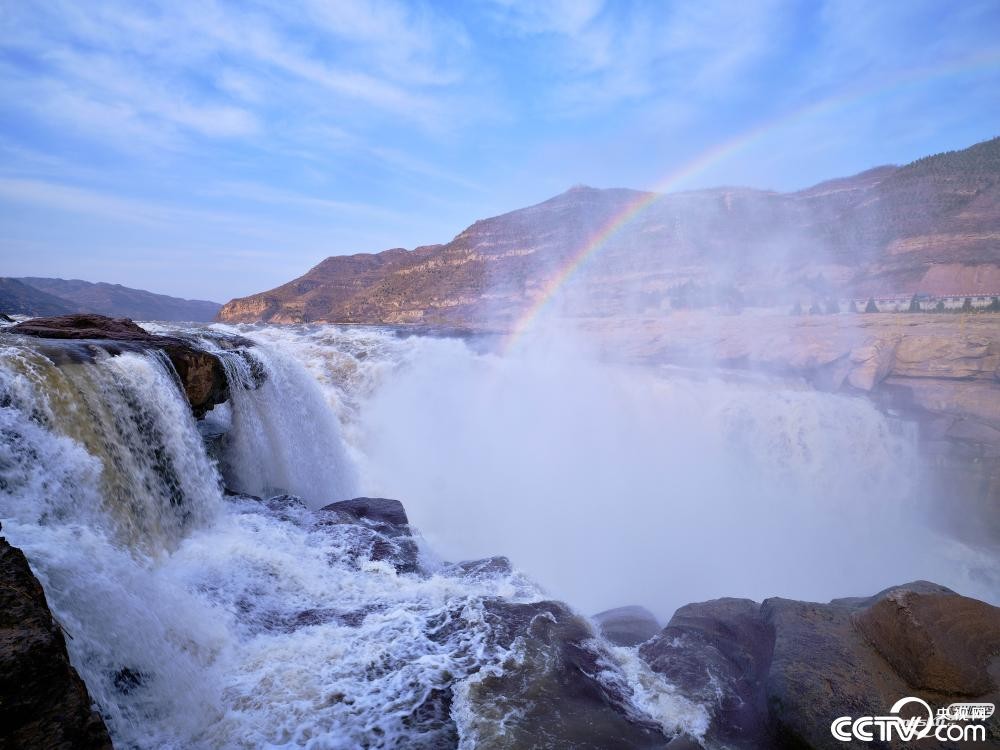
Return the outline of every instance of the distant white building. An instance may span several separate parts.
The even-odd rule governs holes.
[[[932,311],[938,308],[939,303],[943,303],[943,308],[947,310],[961,309],[965,304],[967,298],[973,308],[984,308],[990,305],[994,298],[1000,298],[1000,291],[990,294],[959,294],[935,295],[920,293],[915,295],[921,311]],[[859,311],[864,311],[869,299],[873,299],[880,312],[904,312],[909,310],[911,302],[914,297],[913,293],[900,295],[879,295],[872,297],[848,299],[843,304],[843,308],[848,310],[852,301]]]

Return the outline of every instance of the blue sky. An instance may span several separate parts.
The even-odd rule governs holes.
[[[761,135],[671,189],[737,184],[788,190],[874,166],[966,146],[1000,133],[1000,2],[705,0],[697,2],[645,2],[469,0],[465,2],[258,1],[85,2],[4,2],[0,17],[0,273],[104,280],[181,296],[225,300],[285,283],[329,255],[447,241],[473,221],[543,200],[575,184],[650,188],[706,150],[758,128]]]

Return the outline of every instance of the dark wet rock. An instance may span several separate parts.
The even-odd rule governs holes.
[[[312,608],[290,613],[256,610],[248,602],[242,601],[241,615],[245,625],[255,632],[279,632],[290,633],[302,629],[331,623],[354,628],[360,626],[368,615],[381,610],[382,606],[372,606],[356,610],[344,611],[332,608]]]
[[[688,698],[700,703],[715,704],[710,735],[713,739],[739,747],[754,747],[769,735],[765,703],[761,683],[770,662],[773,638],[767,624],[760,616],[760,605],[750,600],[728,598],[680,607],[660,634],[640,648],[639,654],[656,671],[662,674]]]
[[[197,421],[196,426],[204,444],[208,456],[220,464],[223,459],[225,444],[225,439],[228,432],[228,426],[219,422],[210,420],[206,417]]]
[[[196,417],[200,418],[215,406],[229,399],[229,389],[224,367],[216,355],[199,350],[183,342],[162,345],[162,347],[173,365],[188,400]]]
[[[714,703],[713,720],[706,741],[736,748],[858,748],[872,746],[861,743],[842,743],[831,736],[830,723],[840,716],[884,716],[898,699],[909,696],[919,697],[935,709],[960,701],[1000,702],[997,677],[1000,672],[1000,608],[961,596],[935,584],[916,582],[886,590],[870,598],[841,599],[822,604],[770,598],[759,605],[748,600],[724,599],[681,607],[661,634],[640,648],[640,656],[677,686],[684,696]],[[996,715],[987,724],[988,742],[1000,742],[1000,724]],[[921,740],[921,747],[937,750],[953,746],[930,737]],[[879,745],[886,748],[904,748],[900,740]]]
[[[258,500],[259,504],[265,509],[267,514],[282,521],[304,526],[308,526],[313,521],[313,515],[304,501],[298,496],[290,494],[282,494]]]
[[[594,615],[592,619],[597,623],[602,636],[612,643],[619,646],[635,646],[648,640],[660,632],[661,628],[660,624],[654,615],[648,610],[643,607],[634,605],[610,609]]]
[[[254,513],[269,516],[277,520],[290,523],[307,529],[315,523],[315,515],[298,495],[286,494],[276,495],[265,498],[233,490],[224,486],[223,491],[224,497],[242,513]]]
[[[140,671],[132,669],[128,667],[123,667],[112,676],[112,681],[116,689],[122,694],[127,695],[142,687],[148,681],[148,675]]]
[[[281,494],[260,500],[266,508],[274,513],[283,513],[291,510],[298,511],[307,510],[307,506],[300,496],[289,494]]]
[[[495,556],[489,558],[467,561],[446,565],[441,572],[446,575],[455,575],[470,578],[494,578],[513,574],[513,568],[508,558],[504,556]]]
[[[17,750],[112,748],[111,742],[103,721],[97,712],[83,682],[69,661],[62,631],[51,615],[41,586],[32,573],[22,552],[0,537],[0,748]]]
[[[223,495],[228,498],[234,501],[257,502],[263,502],[264,499],[258,496],[238,491],[227,486],[223,486]]]
[[[399,501],[385,498],[356,498],[329,504],[318,511],[319,519],[315,524],[318,529],[347,526],[357,527],[353,542],[353,555],[357,560],[389,561],[397,572],[403,574],[420,572],[419,549],[412,537],[405,510]]]
[[[373,561],[387,561],[391,563],[398,573],[415,573],[419,571],[419,551],[414,541],[409,538],[388,538],[376,537],[372,542],[369,555],[369,559]]]
[[[5,332],[50,339],[86,341],[103,349],[113,355],[125,351],[160,350],[168,357],[196,417],[201,418],[208,410],[228,399],[228,384],[223,364],[217,356],[198,348],[190,342],[177,337],[152,334],[128,319],[89,314],[75,314],[44,318],[35,318],[10,327]]]
[[[451,686],[429,688],[424,698],[403,721],[403,725],[420,733],[420,747],[430,750],[449,750],[458,747],[460,738],[455,724],[451,716],[454,694]]]
[[[404,507],[400,501],[392,499],[359,497],[354,499],[337,502],[325,506],[322,510],[348,514],[358,520],[367,520],[378,523],[401,527],[408,526],[408,519]]]
[[[23,322],[14,327],[11,332],[45,338],[74,339],[107,339],[117,341],[147,341],[156,337],[129,319],[125,318],[114,318],[93,314],[71,314],[59,316],[34,318]]]
[[[879,654],[885,658],[899,675],[915,688],[971,696],[987,693],[994,684],[987,667],[1000,653],[1000,619],[997,608],[980,601],[959,596],[944,587],[930,586],[923,590],[904,588],[882,595],[855,615],[854,620],[857,627]]]
[[[3,313],[0,313],[0,322],[9,323],[15,323],[14,319],[7,315]]]
[[[610,677],[610,662],[588,623],[559,602],[519,604],[493,599],[485,603],[492,638],[497,646],[514,651],[498,673],[485,675],[471,683],[468,694],[479,723],[475,729],[479,746],[495,748],[543,747],[594,750],[609,748],[664,748],[669,740],[656,725],[636,714],[626,682]]]
[[[666,745],[666,750],[705,750],[704,746],[695,739],[688,735],[684,734],[676,737]]]

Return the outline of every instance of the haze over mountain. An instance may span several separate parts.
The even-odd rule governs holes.
[[[964,149],[923,158],[902,167],[884,166],[787,194],[736,186],[669,194],[654,199],[601,245],[564,287],[563,313],[582,316],[640,314],[689,303],[692,297],[717,302],[734,295],[745,303],[765,306],[830,295],[951,294],[993,294],[1000,291],[1000,137]],[[505,329],[546,292],[553,279],[584,253],[592,240],[648,195],[634,190],[576,187],[543,203],[476,222],[446,244],[327,258],[304,275],[275,289],[228,302],[218,314],[221,321],[326,322],[450,325]]]
[[[212,320],[221,307],[218,303],[200,300],[189,300],[103,282],[94,283],[77,279],[69,280],[57,278],[26,277],[22,278],[0,278],[0,311],[10,314],[41,315],[56,315],[77,312],[89,312],[115,317],[128,317],[136,320],[201,321]]]
[[[62,315],[78,311],[74,305],[66,300],[44,292],[17,279],[9,278],[0,278],[0,312],[7,314],[15,314],[35,316]]]

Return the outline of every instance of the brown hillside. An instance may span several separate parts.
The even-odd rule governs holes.
[[[788,300],[842,294],[857,296],[924,293],[1000,293],[1000,141],[1000,137],[963,150],[924,158],[903,167],[881,167],[790,194],[744,188],[722,188],[663,195],[625,224],[572,277],[559,304],[567,315],[601,316],[648,313],[667,308],[683,294],[716,303],[734,295],[751,304],[786,304]],[[593,236],[645,194],[630,190],[578,187],[537,205],[476,222],[447,244],[328,258],[303,276],[273,290],[228,302],[218,316],[223,321],[332,322],[442,325],[504,329],[535,300],[552,277],[583,250]]]

